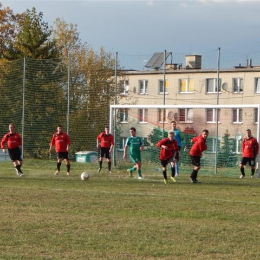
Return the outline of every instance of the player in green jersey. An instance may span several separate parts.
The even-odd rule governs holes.
[[[141,152],[144,148],[144,144],[142,138],[136,136],[136,129],[133,127],[131,127],[130,130],[130,134],[131,136],[127,138],[126,143],[124,148],[124,152],[123,157],[125,160],[127,153],[128,148],[129,146],[130,154],[130,158],[131,160],[135,165],[131,168],[127,170],[127,171],[131,177],[132,175],[132,174],[136,169],[138,174],[138,179],[143,179],[141,172]]]

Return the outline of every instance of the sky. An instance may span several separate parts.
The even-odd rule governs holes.
[[[196,54],[219,49],[230,52],[245,53],[260,52],[260,22],[259,18],[260,8],[260,0],[165,0],[102,0],[83,0],[79,1],[75,0],[66,1],[60,0],[36,0],[32,1],[22,0],[17,1],[9,0],[0,0],[4,7],[10,7],[16,14],[35,7],[37,12],[43,12],[43,20],[51,26],[56,18],[61,18],[67,23],[77,24],[81,41],[86,43],[97,52],[102,45],[107,52],[117,52],[122,55],[139,55],[143,57],[150,57],[153,53],[166,51],[175,53]]]

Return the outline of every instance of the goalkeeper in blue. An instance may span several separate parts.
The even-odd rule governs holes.
[[[178,152],[176,152],[175,170],[175,176],[178,177],[179,175],[179,167],[180,153],[182,142],[181,132],[178,128],[177,130],[177,125],[176,121],[172,121],[171,123],[172,129],[171,131],[174,131],[174,138],[177,142],[178,146]]]

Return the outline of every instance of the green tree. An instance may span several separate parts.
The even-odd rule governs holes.
[[[30,156],[38,157],[45,156],[48,151],[48,145],[51,133],[56,129],[58,123],[64,124],[66,121],[67,105],[67,101],[63,91],[61,85],[65,77],[63,72],[59,68],[59,60],[53,59],[47,59],[43,60],[35,59],[27,59],[25,64],[26,68],[25,81],[25,130],[25,140],[24,145]],[[47,148],[43,151],[42,147],[46,147]]]
[[[223,137],[222,138],[222,144],[219,151],[217,155],[217,165],[220,167],[231,167],[235,166],[236,162],[237,162],[237,158],[234,151],[235,151],[235,145],[236,140],[234,138],[230,138],[230,134],[229,133],[227,129]]]
[[[21,130],[22,116],[22,110],[21,108],[23,103],[22,98],[22,80],[23,70],[22,68],[23,64],[22,60],[19,60],[11,62],[2,62],[0,59],[0,120],[0,137],[8,130],[8,125],[12,122],[16,124],[16,129],[20,131]]]
[[[156,129],[155,127],[149,135],[148,134],[148,139],[150,143],[155,147],[158,142],[158,141],[164,138],[167,138],[168,136],[168,132],[166,131],[162,131],[162,129],[158,127]]]
[[[1,80],[0,87],[1,85],[0,98],[4,100],[2,109],[9,112],[3,114],[3,122],[5,123],[14,117],[21,124],[23,111],[24,113],[24,151],[26,155],[38,157],[43,153],[39,147],[46,147],[49,140],[50,131],[53,132],[54,128],[59,122],[50,122],[50,118],[57,118],[64,123],[66,119],[67,103],[61,86],[64,79],[64,71],[60,68],[59,50],[50,36],[52,32],[43,20],[43,13],[36,13],[36,9],[34,8],[19,15],[19,19],[15,19],[16,23],[13,27],[16,28],[14,34],[9,37],[2,54],[0,76]],[[13,25],[14,20],[12,15],[4,16],[12,20],[5,23]],[[24,112],[21,108],[24,103]],[[23,104],[23,96],[25,97]]]
[[[43,21],[43,13],[41,12],[37,13],[35,8],[32,8],[32,10],[27,9],[25,13],[23,13],[22,18],[18,20],[19,30],[15,38],[14,48],[16,53],[14,56],[10,55],[9,59],[17,59],[25,57],[27,58],[42,59],[58,58],[59,56],[58,48],[56,48],[55,41],[51,39],[52,32],[47,23]]]
[[[3,109],[10,112],[4,119],[8,122],[13,114],[14,108],[13,104],[19,102],[19,108],[23,103],[23,94],[25,94],[24,121],[25,130],[24,141],[25,151],[28,151],[28,155],[38,157],[47,152],[47,148],[43,152],[41,147],[46,147],[50,137],[50,132],[54,131],[58,122],[65,126],[68,117],[70,127],[69,131],[72,141],[72,151],[85,150],[92,150],[95,145],[96,136],[109,122],[109,105],[115,102],[115,76],[114,67],[115,61],[111,53],[106,53],[103,48],[97,53],[85,43],[81,43],[76,26],[66,23],[60,19],[56,19],[56,29],[50,28],[43,20],[43,13],[37,13],[35,8],[21,14],[9,22],[14,28],[14,32],[1,50],[5,51],[1,53],[0,60],[0,98],[5,100]],[[21,118],[23,109],[16,109],[17,117]],[[12,11],[5,17],[11,17]],[[13,71],[14,63],[17,67]]]

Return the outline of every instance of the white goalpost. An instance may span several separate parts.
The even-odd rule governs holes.
[[[209,136],[207,140],[208,149],[203,156],[205,163],[205,167],[208,167],[208,171],[216,174],[227,169],[238,168],[239,162],[241,158],[241,143],[247,129],[251,129],[253,135],[259,142],[260,138],[259,119],[260,121],[260,104],[249,104],[243,105],[239,104],[231,105],[139,105],[118,105],[110,105],[110,128],[115,138],[114,160],[115,164],[121,160],[120,152],[123,148],[124,142],[129,135],[129,128],[134,126],[137,130],[137,135],[144,139],[147,150],[145,160],[152,162],[156,161],[159,151],[155,147],[155,142],[165,136],[171,128],[171,121],[177,121],[177,127],[182,133],[183,145],[189,146],[190,137],[201,134],[204,129],[209,130]],[[183,152],[182,162],[187,164],[191,163],[188,155]],[[258,155],[256,159],[257,165],[260,165],[260,156]],[[258,172],[258,178],[260,173]]]

